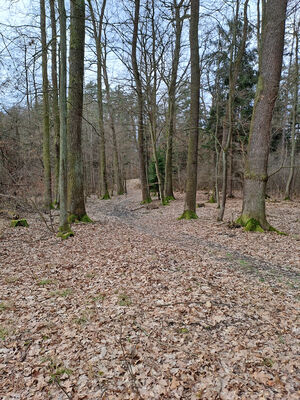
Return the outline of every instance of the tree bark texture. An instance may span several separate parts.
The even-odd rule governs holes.
[[[186,191],[183,218],[197,218],[196,213],[196,202],[197,180],[198,143],[199,133],[199,105],[200,83],[199,52],[198,34],[199,14],[199,0],[191,0],[190,34],[189,32],[190,42],[191,64],[191,81],[190,90],[191,96],[190,113],[189,140],[188,149],[187,172]]]
[[[244,193],[242,214],[239,220],[244,225],[251,219],[257,221],[261,229],[268,230],[271,228],[266,218],[265,205],[265,198],[268,175],[267,171],[270,140],[270,132],[273,109],[277,97],[282,65],[287,0],[267,0],[262,27],[262,35],[260,68],[254,108],[251,121],[249,142],[245,168],[244,181]]]
[[[146,160],[144,141],[144,105],[141,80],[137,62],[137,50],[138,30],[139,22],[140,4],[140,0],[135,0],[134,22],[132,42],[132,49],[131,54],[132,66],[136,89],[138,106],[138,142],[139,164],[140,176],[142,195],[142,202],[145,203],[151,201],[148,184],[145,158]]]
[[[49,210],[52,205],[51,173],[50,154],[50,127],[49,104],[49,87],[47,69],[47,49],[46,26],[46,21],[45,0],[40,0],[40,23],[41,33],[42,55],[42,64],[43,106],[43,154],[44,176],[44,204],[45,208]]]
[[[68,209],[70,216],[70,220],[80,219],[86,215],[84,195],[84,179],[83,168],[82,145],[82,119],[83,97],[84,58],[85,19],[85,7],[84,0],[71,0],[70,5],[70,40],[69,63],[69,85],[67,129],[68,139]]]

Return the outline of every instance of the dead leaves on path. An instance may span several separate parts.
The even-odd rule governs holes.
[[[151,211],[151,216],[143,215],[129,225],[107,216],[105,224],[75,225],[76,237],[64,242],[45,234],[43,226],[21,230],[8,229],[1,245],[0,308],[0,397],[4,399],[210,399],[299,399],[299,361],[297,353],[299,334],[295,292],[283,286],[274,286],[242,271],[229,268],[230,257],[221,256],[216,247],[205,248],[195,245],[184,249],[183,233],[205,239],[240,252],[245,251],[234,237],[231,242],[226,235],[213,234],[214,229],[221,233],[225,232],[226,227],[209,228],[209,222],[181,223],[171,218],[180,208],[179,202],[162,214],[160,209]],[[267,234],[269,246],[279,249],[283,242],[290,243],[290,248],[296,245],[291,238],[278,238]],[[249,241],[247,250],[253,257],[255,237],[243,232],[241,242]],[[281,254],[270,256],[269,261],[291,263],[283,249]],[[261,256],[266,262],[269,256],[263,253],[265,243],[264,238],[257,247],[256,257]],[[148,221],[153,234],[146,231]],[[141,231],[141,222],[145,223],[145,232]],[[169,230],[168,240],[163,240]]]

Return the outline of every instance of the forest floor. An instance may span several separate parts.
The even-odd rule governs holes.
[[[229,199],[223,224],[216,222],[217,205],[207,203],[207,194],[199,191],[197,201],[205,205],[197,210],[199,220],[177,221],[183,210],[183,195],[176,194],[177,200],[164,207],[156,201],[149,207],[141,206],[136,181],[130,181],[127,196],[116,196],[112,200],[101,201],[95,197],[88,198],[87,210],[94,223],[73,225],[75,236],[65,241],[58,239],[35,214],[27,215],[30,228],[9,228],[9,220],[1,219],[0,254],[0,400],[23,399],[121,399],[280,399],[295,400],[300,398],[299,347],[300,202],[267,201],[267,214],[271,224],[289,236],[282,236],[272,233],[252,233],[229,228],[228,223],[240,214],[241,198]]]

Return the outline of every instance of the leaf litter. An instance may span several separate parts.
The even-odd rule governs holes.
[[[106,201],[90,198],[87,211],[96,223],[74,225],[75,237],[64,241],[50,235],[42,223],[29,215],[30,228],[7,228],[1,238],[0,315],[0,398],[4,400],[19,399],[293,399],[300,398],[299,371],[299,290],[299,219],[299,203],[268,204],[271,223],[290,234],[286,238],[273,233],[259,234],[229,229],[226,223],[216,224],[216,206],[207,203],[197,211],[200,219],[193,221],[176,221],[183,209],[183,195],[177,194],[178,199],[169,206],[149,209],[139,207],[138,192],[132,189],[128,196]],[[235,199],[230,201],[225,219],[232,219],[231,212],[238,214],[242,201]],[[198,194],[198,201],[206,201],[204,192]]]

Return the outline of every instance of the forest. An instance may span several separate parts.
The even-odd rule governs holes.
[[[22,399],[229,399],[299,399],[299,346],[300,206],[299,5],[297,0],[59,0],[1,0],[0,39],[0,398],[4,400]]]

